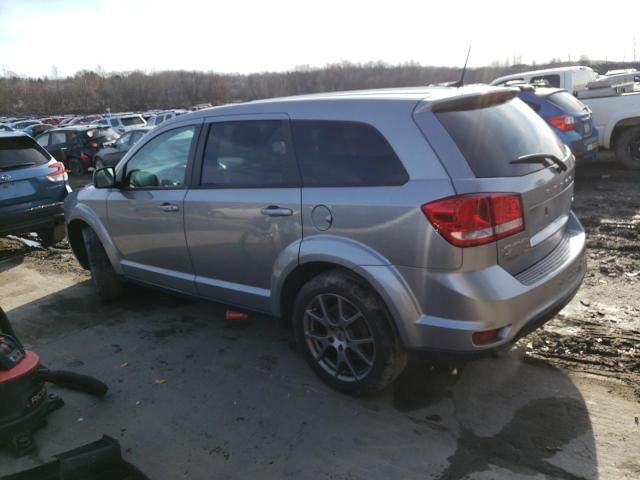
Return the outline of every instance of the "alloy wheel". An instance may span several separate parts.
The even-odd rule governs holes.
[[[361,380],[369,374],[374,366],[376,355],[375,342],[371,328],[366,318],[358,308],[346,298],[336,294],[321,294],[314,297],[308,304],[304,314],[303,325],[306,344],[318,365],[325,370],[328,374],[341,381],[352,382]]]

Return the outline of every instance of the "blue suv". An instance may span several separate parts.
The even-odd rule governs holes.
[[[71,189],[67,182],[68,177],[64,165],[55,159],[26,133],[16,131],[14,132],[0,132],[0,236],[11,234],[30,232],[37,232],[44,245],[56,244],[65,237],[63,206],[64,201]]]
[[[568,145],[578,160],[595,160],[598,148],[598,133],[593,123],[590,109],[567,91],[562,89],[554,88],[534,88],[532,85],[509,85],[519,88],[520,92],[517,96],[526,103],[546,121],[565,144]]]

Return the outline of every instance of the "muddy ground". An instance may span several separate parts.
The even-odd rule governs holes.
[[[338,394],[321,383],[288,344],[288,332],[268,317],[254,317],[244,325],[226,323],[222,306],[178,298],[139,288],[119,304],[105,305],[95,299],[87,273],[78,266],[66,242],[49,249],[28,246],[18,239],[0,239],[0,300],[21,335],[47,359],[48,365],[97,374],[111,385],[111,392],[104,402],[52,388],[66,399],[68,406],[50,416],[49,427],[38,434],[39,452],[19,460],[0,452],[0,475],[48,461],[51,456],[109,434],[122,442],[124,456],[156,479],[215,478],[427,478],[443,480],[486,479],[640,479],[640,176],[605,162],[583,167],[578,171],[574,208],[588,232],[588,275],[578,295],[554,320],[522,340],[509,355],[466,362],[417,358],[392,389],[370,399],[355,399]]]

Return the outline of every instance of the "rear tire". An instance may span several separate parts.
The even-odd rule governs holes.
[[[403,371],[407,362],[407,354],[393,328],[390,317],[385,306],[372,289],[364,280],[347,270],[335,269],[317,276],[304,285],[297,296],[293,311],[294,334],[298,348],[317,375],[326,383],[336,389],[349,394],[366,395],[378,392],[392,383]]]
[[[95,232],[89,227],[85,227],[82,231],[89,266],[91,271],[92,279],[98,295],[103,300],[112,300],[122,296],[124,289],[124,283],[122,278],[115,272],[103,246]]]
[[[80,176],[84,175],[85,171],[85,169],[81,161],[77,158],[71,158],[69,161],[69,168],[71,175],[76,176]]]
[[[66,236],[66,231],[63,224],[59,226],[53,227],[45,230],[41,230],[36,232],[40,238],[43,246],[46,247],[54,245],[62,241]]]
[[[640,127],[631,127],[624,130],[619,136],[616,141],[615,150],[617,161],[626,168],[634,170],[640,170]]]

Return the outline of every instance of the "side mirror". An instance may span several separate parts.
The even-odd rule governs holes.
[[[112,188],[116,187],[115,172],[114,167],[106,167],[94,171],[93,179],[93,183],[95,188]]]

